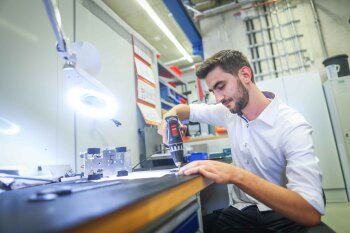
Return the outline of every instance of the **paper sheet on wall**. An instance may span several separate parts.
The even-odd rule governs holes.
[[[157,97],[156,94],[156,88],[147,83],[141,79],[138,79],[138,83],[137,87],[138,89],[137,94],[138,99],[142,100],[155,106],[156,104]]]
[[[141,76],[151,83],[155,84],[155,81],[152,69],[138,58],[138,57],[135,56],[134,58],[137,72],[137,74]]]
[[[160,125],[162,120],[159,114],[155,108],[153,107],[151,107],[141,103],[137,103],[138,106],[142,114],[144,119],[147,124],[158,125]]]
[[[136,54],[146,61],[147,63],[152,64],[152,58],[145,53],[147,52],[145,52],[137,46],[135,44],[134,46],[134,50],[135,54]]]

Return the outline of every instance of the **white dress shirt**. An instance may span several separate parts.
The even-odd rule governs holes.
[[[227,129],[231,145],[233,164],[249,171],[273,183],[289,189],[298,193],[321,214],[324,214],[324,204],[322,192],[322,174],[319,167],[319,161],[314,152],[314,146],[312,138],[312,128],[302,115],[293,109],[274,98],[259,116],[255,120],[249,121],[243,116],[239,116],[230,112],[226,107],[221,104],[214,105],[200,104],[190,104],[190,121],[195,121],[204,122],[213,125],[222,126]],[[260,211],[272,210],[241,190],[237,186],[233,185],[232,197],[235,208],[242,209],[253,204],[257,205]],[[267,96],[270,95],[275,96],[271,93],[263,93]]]

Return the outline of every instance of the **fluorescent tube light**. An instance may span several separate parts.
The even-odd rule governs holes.
[[[171,41],[186,59],[188,61],[191,63],[193,63],[193,61],[192,57],[188,54],[184,48],[175,37],[172,33],[166,26],[158,16],[155,12],[150,6],[146,0],[137,0],[137,1],[140,5],[147,13],[151,18],[163,32]]]

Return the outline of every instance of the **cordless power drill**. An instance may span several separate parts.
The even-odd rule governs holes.
[[[183,142],[181,133],[180,128],[179,120],[177,116],[170,116],[165,118],[166,123],[167,127],[167,132],[168,144],[172,158],[175,164],[178,168],[180,168],[182,164],[184,151],[183,150]]]

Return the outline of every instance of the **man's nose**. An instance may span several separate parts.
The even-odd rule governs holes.
[[[219,103],[224,99],[224,95],[218,94],[220,93],[215,93],[216,102]]]

